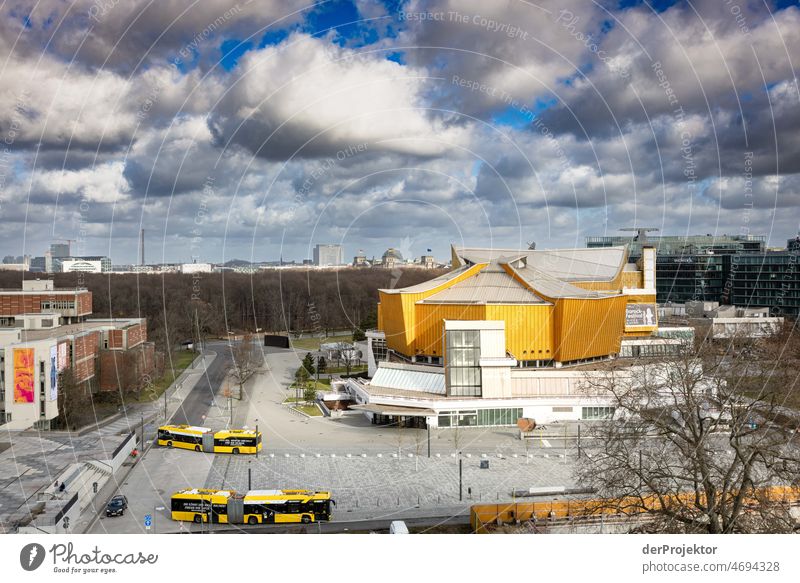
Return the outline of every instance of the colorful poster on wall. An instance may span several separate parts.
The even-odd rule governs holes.
[[[55,345],[50,347],[50,401],[56,401],[58,396],[58,350]]]
[[[626,326],[656,326],[656,310],[654,304],[640,304],[630,303],[626,305]]]
[[[23,349],[14,349],[13,353],[14,371],[14,403],[34,403],[34,349],[29,348]]]
[[[68,365],[68,344],[65,342],[63,342],[58,345],[58,372],[63,371]]]

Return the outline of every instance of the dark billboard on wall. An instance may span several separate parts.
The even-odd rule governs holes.
[[[657,324],[656,319],[656,311],[655,304],[644,304],[630,303],[626,305],[626,327],[647,326],[654,326]]]

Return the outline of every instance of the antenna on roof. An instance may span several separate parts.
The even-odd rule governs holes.
[[[659,231],[659,228],[647,227],[631,227],[629,228],[620,228],[619,231],[628,231],[637,233],[633,240],[642,243],[647,243],[647,232],[652,232]]]
[[[528,246],[528,250],[535,250],[536,248],[536,242],[534,241],[531,241],[527,242]]]

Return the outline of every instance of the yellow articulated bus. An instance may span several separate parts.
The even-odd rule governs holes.
[[[171,519],[178,521],[189,521],[197,523],[260,524],[285,523],[308,523],[332,520],[332,508],[335,503],[328,492],[317,492],[306,490],[253,490],[240,494],[232,490],[186,489],[174,493],[171,498]]]
[[[214,431],[209,428],[185,425],[166,425],[158,428],[157,442],[159,446],[176,447],[211,453],[253,454],[262,449],[262,434],[253,430],[233,429]]]

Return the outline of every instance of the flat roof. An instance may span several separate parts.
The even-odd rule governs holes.
[[[368,390],[382,390],[386,389],[417,393],[428,393],[441,396],[446,393],[445,386],[444,369],[414,365],[402,365],[382,362],[375,373],[369,385]]]
[[[130,325],[143,322],[144,318],[137,318],[123,319],[92,320],[88,320],[78,323],[65,325],[53,328],[37,330],[29,330],[21,329],[22,342],[30,342],[44,340],[50,338],[59,338],[67,336],[76,336],[110,327],[118,329],[122,329]]]
[[[72,294],[85,292],[89,292],[88,288],[73,288],[37,289],[6,288],[0,288],[0,295],[5,294],[45,295],[56,294]]]

